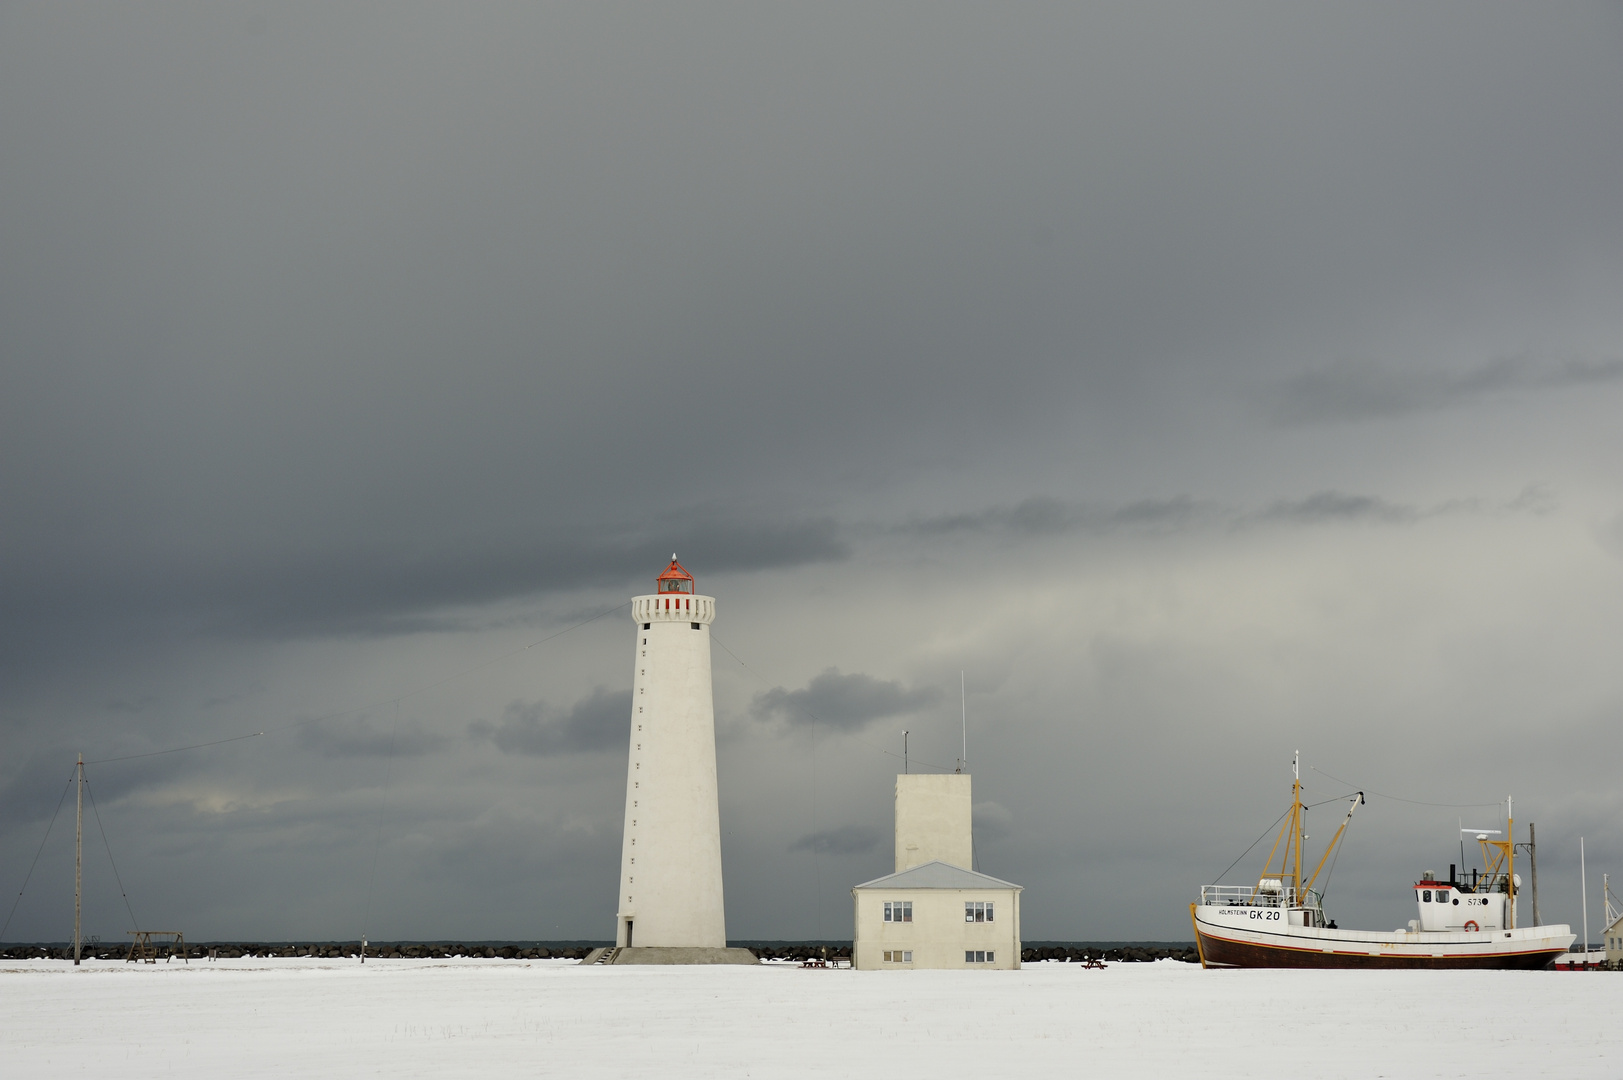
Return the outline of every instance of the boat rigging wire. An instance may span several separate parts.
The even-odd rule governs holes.
[[[1257,839],[1221,873],[1215,878],[1212,884],[1216,884],[1246,856],[1263,839],[1292,811],[1287,809],[1259,835]]]
[[[1409,799],[1365,789],[1367,794],[1395,801],[1416,805],[1456,808],[1481,807],[1497,807],[1501,803],[1453,803],[1431,802]],[[1309,766],[1316,772],[1349,787],[1353,787],[1353,783],[1333,776],[1315,767]]]
[[[13,917],[50,834],[51,830],[65,800],[66,795],[78,773],[79,766],[76,762],[73,772],[65,785],[61,796],[43,837],[40,845],[26,875],[22,886],[4,924],[0,926],[0,941],[4,941],[4,935]]]
[[[266,732],[256,732],[249,734],[169,749],[138,754],[128,755],[86,762],[86,765],[109,763],[170,754],[258,737]]]

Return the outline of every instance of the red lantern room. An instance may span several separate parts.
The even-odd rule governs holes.
[[[694,578],[682,567],[673,554],[671,563],[656,580],[656,591],[660,594],[692,594],[694,590]]]

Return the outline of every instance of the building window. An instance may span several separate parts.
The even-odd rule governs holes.
[[[696,631],[700,629],[701,624],[697,622],[694,622],[690,624],[692,630]]]
[[[913,922],[912,901],[884,902],[884,922]]]
[[[994,902],[965,902],[965,923],[994,922]]]
[[[995,963],[995,953],[992,951],[966,950],[965,957],[965,964]]]
[[[883,961],[887,963],[912,963],[912,954],[910,950],[886,950],[883,954]]]
[[[646,622],[642,624],[642,630],[649,630],[651,627],[651,623]],[[646,638],[644,642],[646,645]]]

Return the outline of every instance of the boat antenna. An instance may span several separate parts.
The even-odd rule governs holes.
[[[961,669],[960,674],[962,735],[961,751],[958,772],[963,773],[967,766],[967,698],[965,692],[964,673]]]

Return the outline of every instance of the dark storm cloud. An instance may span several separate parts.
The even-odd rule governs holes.
[[[789,847],[789,851],[807,851],[817,854],[849,855],[866,853],[877,848],[883,838],[879,830],[870,826],[848,825],[800,836]]]
[[[1276,524],[1311,526],[1342,524],[1408,525],[1430,518],[1459,515],[1466,516],[1545,515],[1556,509],[1556,501],[1552,493],[1542,484],[1530,484],[1513,498],[1496,500],[1474,497],[1450,499],[1424,505],[1397,503],[1380,497],[1331,491],[1316,492],[1300,498],[1277,500],[1261,509],[1235,515],[1235,527]]]
[[[1395,504],[1376,497],[1328,491],[1315,493],[1299,499],[1278,501],[1251,517],[1252,521],[1300,524],[1316,524],[1336,522],[1372,522],[1390,524],[1406,524],[1418,520],[1422,513],[1417,507]]]
[[[780,718],[792,725],[816,725],[844,731],[857,731],[882,718],[910,714],[935,703],[941,697],[937,690],[927,687],[907,688],[898,681],[877,679],[864,673],[842,674],[830,667],[811,680],[805,689],[787,690],[780,686],[758,694],[751,701],[751,712],[759,719]]]
[[[1546,360],[1526,356],[1502,358],[1471,368],[1453,371],[1429,371],[1344,361],[1284,379],[1269,397],[1274,416],[1284,424],[1350,422],[1451,408],[1491,397],[1608,383],[1623,379],[1623,360]]]
[[[508,705],[500,722],[477,721],[469,726],[469,737],[493,742],[502,752],[538,756],[595,752],[623,748],[631,711],[630,691],[614,691],[600,687],[589,696],[577,702],[566,712],[561,713],[543,702],[514,701]]]
[[[1508,501],[1463,497],[1422,505],[1395,502],[1379,496],[1324,490],[1296,498],[1282,498],[1255,508],[1226,506],[1216,501],[1183,496],[1166,499],[1147,499],[1114,506],[1044,497],[1031,497],[1013,506],[907,521],[891,530],[902,535],[944,536],[956,533],[1002,532],[1036,537],[1077,532],[1100,534],[1115,532],[1171,533],[1211,527],[1239,528],[1270,524],[1300,526],[1365,523],[1399,525],[1448,514],[1548,513],[1554,506],[1553,496],[1541,485],[1533,484]]]
[[[705,573],[783,568],[847,558],[850,551],[831,518],[755,522],[687,511],[668,515],[659,527],[591,524],[592,538],[574,535],[550,541],[530,538],[504,545],[475,541],[426,551],[411,543],[329,550],[312,557],[289,552],[247,555],[238,563],[214,556],[180,564],[163,557],[140,569],[122,564],[76,580],[11,579],[0,586],[11,621],[32,624],[101,615],[188,620],[213,632],[281,637],[394,634],[458,628],[447,609],[531,596],[551,590],[634,581],[644,577],[674,550]]]
[[[908,521],[897,527],[895,531],[926,536],[939,536],[953,533],[1001,530],[1035,536],[1059,534],[1075,530],[1102,532],[1125,527],[1173,531],[1220,516],[1223,512],[1219,505],[1184,495],[1166,499],[1145,499],[1117,506],[1105,506],[1041,496],[1030,497],[1011,507],[995,507],[971,513],[960,513]]]
[[[364,757],[420,757],[445,749],[452,741],[448,736],[423,729],[418,723],[396,724],[383,721],[374,726],[369,719],[364,717],[353,720],[330,719],[300,724],[296,730],[295,741],[300,747],[329,758]]]

